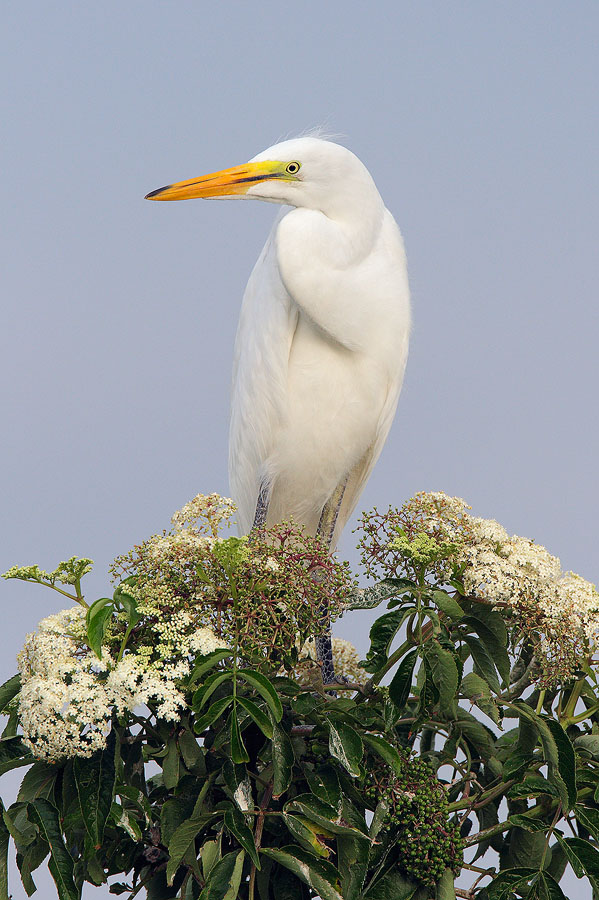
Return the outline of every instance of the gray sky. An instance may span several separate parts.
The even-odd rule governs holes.
[[[400,503],[417,490],[442,490],[468,499],[477,515],[497,518],[510,531],[535,538],[586,578],[598,580],[596,463],[599,449],[596,390],[599,129],[597,125],[599,7],[596,2],[315,2],[119,2],[50,4],[22,1],[5,5],[1,32],[3,193],[2,466],[3,514],[0,568],[37,561],[45,569],[76,553],[97,561],[86,587],[89,600],[107,594],[107,565],[115,555],[168,524],[171,513],[198,492],[227,492],[228,391],[234,333],[243,287],[277,209],[258,202],[152,204],[142,196],[158,186],[245,161],[277,140],[320,124],[337,134],[367,164],[404,234],[410,270],[415,328],[398,418],[359,507]],[[62,607],[58,595],[15,582],[0,582],[5,626],[1,680],[15,671],[14,654],[41,617]],[[357,613],[336,630],[366,650],[369,615]],[[339,547],[342,555],[358,563],[349,527]],[[25,896],[15,881],[14,900]]]

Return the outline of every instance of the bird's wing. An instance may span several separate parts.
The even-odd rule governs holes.
[[[238,508],[238,521],[241,533],[247,533],[252,526],[258,495],[262,481],[268,478],[265,463],[272,449],[274,433],[285,415],[289,353],[297,323],[298,311],[282,282],[278,267],[275,242],[276,222],[250,276],[243,299],[234,352],[229,450],[229,475],[232,493]]]
[[[353,512],[366,483],[379,457],[386,440],[394,418],[402,386],[408,354],[408,336],[407,333],[398,351],[397,358],[399,362],[398,369],[394,377],[390,381],[386,397],[379,418],[374,440],[362,458],[349,474],[336,524],[332,546],[336,546],[338,540],[347,521]]]

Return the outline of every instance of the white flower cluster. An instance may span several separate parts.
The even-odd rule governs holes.
[[[181,530],[191,525],[194,530],[208,529],[212,536],[216,538],[221,523],[231,518],[237,507],[231,499],[222,497],[216,493],[207,495],[199,494],[172,515],[171,521],[175,529]]]
[[[547,670],[551,665],[565,673],[577,654],[577,644],[581,639],[588,641],[592,650],[597,646],[599,635],[599,594],[594,585],[574,573],[563,573],[559,559],[548,552],[546,548],[529,539],[516,535],[510,536],[497,521],[473,517],[465,513],[466,505],[463,500],[434,493],[417,495],[420,522],[424,521],[428,532],[451,534],[451,522],[453,517],[462,533],[462,540],[457,546],[456,562],[463,567],[463,584],[467,593],[492,603],[502,604],[512,609],[529,628],[539,628],[542,633],[538,635],[539,645],[554,661],[547,660]]]
[[[184,693],[176,686],[176,681],[190,673],[189,652],[203,655],[225,646],[209,628],[201,628],[188,635],[184,644],[177,649],[177,659],[167,662],[151,663],[143,653],[129,652],[116,663],[104,647],[101,660],[85,645],[85,609],[76,606],[41,620],[36,633],[28,635],[18,660],[22,683],[19,706],[24,741],[36,756],[49,760],[73,756],[89,756],[105,745],[113,711],[120,715],[152,701],[159,718],[176,721],[185,705]]]

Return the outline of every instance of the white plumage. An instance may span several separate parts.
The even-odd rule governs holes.
[[[273,145],[245,165],[154,191],[153,200],[240,194],[293,207],[276,222],[247,284],[235,344],[229,465],[232,495],[238,505],[242,532],[251,529],[261,486],[269,486],[268,525],[291,517],[315,534],[323,508],[340,484],[348,479],[337,521],[334,543],[351,513],[382,448],[394,416],[406,364],[410,326],[409,290],[403,240],[366,167],[345,147],[310,136]]]

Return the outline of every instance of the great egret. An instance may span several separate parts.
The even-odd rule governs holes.
[[[363,163],[347,148],[312,136],[275,144],[242,165],[161,188],[146,196],[161,201],[230,196],[251,197],[294,207],[277,220],[247,283],[235,344],[229,465],[231,486],[242,530],[291,518],[334,546],[380,453],[395,413],[407,358],[410,323],[409,292],[405,253],[400,232]],[[330,674],[330,645],[319,641],[319,657],[324,658],[323,675]]]

